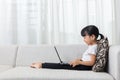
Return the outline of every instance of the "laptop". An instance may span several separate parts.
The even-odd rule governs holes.
[[[71,65],[67,63],[64,63],[61,59],[59,54],[56,48],[57,47],[54,47],[56,52],[61,65]]]

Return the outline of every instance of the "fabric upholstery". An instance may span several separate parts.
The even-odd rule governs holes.
[[[27,46],[23,45],[25,46],[19,46],[17,55],[16,66],[29,66],[34,62],[53,62],[58,63],[59,61],[57,55],[55,51],[54,46],[50,45],[51,46],[47,45],[40,45],[42,46],[32,45]]]
[[[13,45],[8,46],[10,45],[6,46],[2,46],[1,44],[0,49],[0,65],[5,65],[14,66],[15,65],[15,61],[17,52],[17,48],[19,48],[15,45],[11,46]]]
[[[105,38],[103,39],[102,39],[98,41],[97,50],[96,61],[92,69],[94,71],[98,72],[105,71],[105,69],[107,65],[108,59],[107,60],[108,56],[109,46],[108,40],[109,39]]]
[[[77,58],[81,58],[82,55],[87,48],[87,45],[83,45],[79,44],[77,45],[58,45],[54,46],[56,47],[58,52],[60,56],[63,61],[64,62],[68,62]]]
[[[49,62],[59,62],[58,58],[57,56],[53,45],[27,45],[25,46],[0,46],[0,80],[120,80],[120,45],[111,45],[109,49],[109,53],[108,72],[102,72],[84,71],[67,70],[49,69],[38,69],[30,68],[31,63],[36,62],[42,61]],[[59,52],[62,57],[64,61],[68,61],[74,58],[81,56],[82,54],[87,48],[85,45],[56,45],[57,48]],[[72,54],[75,53],[75,56]],[[15,67],[15,63],[16,61],[16,65]],[[16,56],[17,54],[17,58]],[[62,56],[63,55],[65,56]],[[70,57],[71,56],[73,57]]]
[[[0,74],[2,72],[13,68],[13,66],[7,65],[0,65]]]
[[[112,75],[113,76],[115,80],[120,80],[120,45],[112,45],[111,47],[110,45],[109,51],[109,55],[108,68],[108,73]]]
[[[36,69],[28,67],[16,67],[16,68],[9,70],[5,72],[0,75],[0,80],[113,80],[112,76],[109,75],[109,74],[101,72],[97,73],[92,71],[79,71],[69,70],[65,70],[49,69]]]

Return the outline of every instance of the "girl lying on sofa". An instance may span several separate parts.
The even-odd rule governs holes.
[[[104,37],[101,33],[100,35],[98,28],[94,25],[89,25],[87,26],[81,30],[81,35],[83,36],[84,40],[84,42],[88,45],[88,49],[84,52],[81,59],[76,59],[72,61],[71,60],[68,64],[64,65],[59,63],[44,63],[40,62],[32,63],[31,67],[34,68],[43,68],[58,69],[63,69],[78,70],[92,70],[92,66],[95,64],[96,58],[97,44],[98,37],[99,35],[102,40]]]

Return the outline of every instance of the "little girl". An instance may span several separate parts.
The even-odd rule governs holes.
[[[72,61],[69,62],[68,65],[63,65],[59,63],[42,63],[40,62],[32,63],[31,67],[34,68],[44,68],[59,69],[63,69],[78,70],[92,70],[92,66],[93,66],[96,60],[96,56],[97,44],[97,39],[100,34],[100,38],[103,39],[104,37],[103,35],[99,33],[99,31],[97,27],[93,25],[89,25],[87,26],[86,27],[82,29],[81,34],[84,38],[84,42],[88,45],[88,49],[84,52],[81,59],[76,59]]]

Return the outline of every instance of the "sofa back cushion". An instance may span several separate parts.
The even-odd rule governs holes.
[[[108,39],[107,38],[103,38],[105,39],[100,39],[102,40],[98,41],[97,53],[96,57],[96,61],[92,69],[93,71],[97,72],[101,72],[106,71],[105,68],[106,70],[108,60],[108,56],[109,46]]]
[[[16,63],[17,66],[29,66],[34,62],[53,62],[57,63],[59,61],[57,57],[57,55],[55,51],[54,46],[50,45],[27,45],[25,46],[19,46],[18,51]]]
[[[84,45],[80,44],[76,44],[72,45],[73,44],[69,45],[57,45],[55,46],[63,62],[68,62],[77,58],[81,58],[82,55],[87,48],[87,46],[83,44]]]
[[[9,66],[7,65],[11,66],[14,66],[15,65],[15,61],[17,52],[17,46],[13,45],[9,45],[11,46],[0,46],[0,65],[4,66],[3,65]]]

